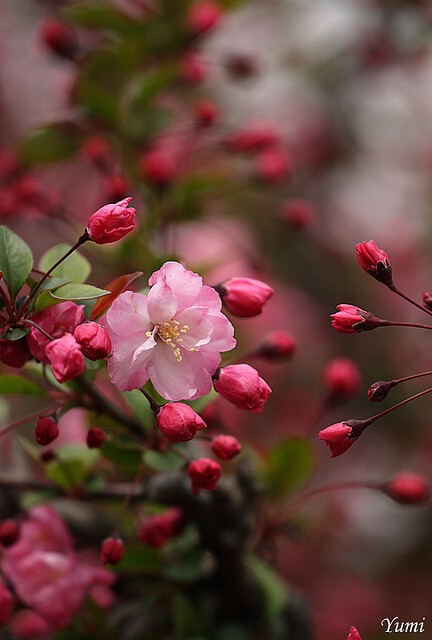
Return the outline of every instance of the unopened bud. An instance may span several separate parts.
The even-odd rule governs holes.
[[[190,406],[180,402],[170,402],[163,405],[156,416],[158,427],[166,438],[171,442],[185,442],[193,439],[198,431],[206,428],[206,424],[202,419]]]
[[[257,350],[256,355],[272,361],[277,361],[289,359],[293,356],[296,348],[295,340],[288,332],[280,331],[276,331],[266,336],[264,340]]]
[[[5,547],[13,545],[19,538],[20,532],[20,528],[18,524],[15,520],[11,519],[6,519],[0,522],[0,544]]]
[[[373,383],[368,390],[368,400],[375,402],[379,402],[385,399],[390,391],[394,385],[394,381],[378,381]]]
[[[214,454],[221,459],[226,460],[230,460],[236,456],[241,452],[242,448],[241,444],[235,437],[228,435],[218,435],[212,440],[211,448]]]
[[[42,446],[46,446],[52,442],[58,437],[59,433],[59,429],[57,421],[53,417],[49,416],[39,417],[35,428],[35,438],[38,444]]]
[[[430,495],[430,489],[429,484],[424,477],[418,474],[409,472],[402,472],[388,482],[381,486],[381,490],[389,497],[396,502],[400,504],[419,504],[427,501]]]
[[[102,447],[106,439],[106,435],[103,430],[97,427],[93,427],[88,430],[86,441],[88,447],[92,449],[96,449]]]
[[[432,310],[432,293],[430,292],[423,292],[422,294],[422,298],[424,306],[428,308],[430,310]]]
[[[189,464],[188,471],[192,486],[192,492],[197,495],[199,494],[201,489],[212,491],[216,491],[217,484],[221,477],[222,469],[218,462],[209,458],[202,458],[193,461]]]
[[[114,565],[119,563],[123,559],[124,551],[124,544],[122,540],[118,538],[109,537],[104,540],[102,544],[101,551],[101,559],[103,564],[109,564]]]

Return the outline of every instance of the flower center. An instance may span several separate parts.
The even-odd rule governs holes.
[[[182,357],[179,344],[180,346],[183,341],[183,335],[189,332],[190,327],[186,324],[181,327],[179,322],[173,319],[169,322],[166,322],[160,325],[155,325],[156,334],[161,340],[170,346],[173,350],[174,355],[178,362],[182,362]],[[151,337],[154,332],[148,331],[146,333],[147,337]],[[197,351],[193,347],[190,351]]]

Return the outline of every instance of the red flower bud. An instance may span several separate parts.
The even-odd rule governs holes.
[[[89,359],[94,361],[106,358],[112,353],[112,345],[111,340],[107,332],[103,326],[95,322],[86,322],[76,327],[73,334],[75,339],[80,346],[83,354]]]
[[[130,190],[130,186],[128,181],[123,175],[119,174],[113,174],[106,177],[104,181],[104,189],[105,199],[110,201],[115,200],[124,199],[126,195]]]
[[[360,308],[349,304],[341,304],[337,306],[338,312],[330,316],[332,319],[332,325],[338,332],[345,333],[354,333],[372,330],[383,325],[384,321],[376,317],[371,313]]]
[[[388,286],[393,285],[392,272],[392,268],[389,257],[385,251],[379,248],[373,240],[368,241],[356,245],[357,258],[360,266],[367,272],[379,281]]]
[[[320,431],[318,436],[320,440],[324,440],[326,445],[328,446],[331,452],[331,457],[336,457],[342,454],[350,448],[356,439],[347,437],[352,433],[352,427],[345,422],[338,422]]]
[[[289,333],[282,331],[275,331],[267,336],[257,350],[256,355],[274,361],[284,360],[291,358],[294,354],[296,347],[294,339]]]
[[[265,283],[259,280],[248,278],[234,277],[217,286],[216,289],[220,294],[224,304],[231,313],[240,317],[252,317],[258,315],[262,312],[264,306],[273,293],[273,289]]]
[[[0,362],[15,368],[21,368],[28,361],[31,356],[28,346],[26,338],[22,338],[22,339],[14,341],[4,339],[0,339]]]
[[[13,595],[7,587],[2,578],[0,578],[0,626],[8,624],[11,620],[13,614],[15,603]]]
[[[292,198],[283,204],[281,215],[283,220],[292,228],[298,230],[302,230],[311,226],[311,224],[315,221],[317,214],[315,206],[306,200],[298,198]]]
[[[90,239],[98,244],[102,244],[111,243],[120,240],[134,229],[136,225],[135,219],[136,211],[134,207],[127,207],[132,198],[128,197],[114,204],[108,204],[100,208],[90,217],[87,228],[87,232]]]
[[[242,451],[242,447],[240,443],[236,438],[229,435],[217,435],[213,440],[211,446],[213,453],[218,457],[224,460],[229,460],[233,458],[238,455]]]
[[[270,123],[264,122],[257,122],[249,124],[242,129],[231,135],[225,141],[225,145],[231,150],[237,152],[252,152],[264,150],[272,147],[281,140],[279,134]]]
[[[21,640],[40,639],[45,639],[51,636],[52,638],[53,628],[39,613],[32,609],[20,609],[14,616],[10,623],[10,629],[13,637]]]
[[[16,150],[11,148],[4,148],[0,150],[0,181],[8,181],[15,177],[19,173],[21,169],[21,164],[19,156]]]
[[[198,52],[189,52],[183,56],[180,65],[180,77],[187,85],[198,85],[205,81],[208,77],[210,68],[208,59]]]
[[[197,495],[199,494],[201,489],[204,489],[212,491],[216,490],[217,484],[221,477],[222,468],[218,462],[209,458],[202,458],[191,462],[188,467],[188,471],[192,484],[192,492]]]
[[[211,126],[216,123],[219,117],[219,110],[218,106],[214,103],[208,100],[204,99],[200,99],[195,105],[195,118],[197,122],[198,126],[205,127]]]
[[[260,152],[255,159],[255,171],[258,179],[266,183],[276,183],[291,178],[293,171],[293,161],[290,155],[285,150],[280,147],[273,147]]]
[[[20,528],[18,524],[15,520],[11,519],[5,519],[0,522],[0,544],[5,547],[13,545],[19,538],[20,532]]]
[[[268,398],[271,393],[271,389],[267,383],[262,379],[254,368],[246,364],[240,364],[238,365],[230,365],[220,370],[217,376],[214,380],[214,387],[217,392],[236,406],[241,409],[245,409],[254,413],[261,413]]]
[[[389,392],[394,385],[393,381],[378,381],[373,383],[368,390],[368,400],[375,402],[379,402],[386,398]]]
[[[432,310],[432,293],[430,292],[423,292],[422,295],[423,302],[424,306],[430,310]]]
[[[174,536],[179,534],[183,528],[184,522],[184,512],[180,509],[175,507],[167,510],[164,514],[149,516],[141,526],[138,533],[138,538],[150,546],[157,548],[161,548]]]
[[[58,437],[59,433],[59,429],[58,424],[54,418],[50,416],[45,416],[38,418],[37,423],[35,429],[35,438],[38,444],[42,446],[46,446],[52,442]]]
[[[163,405],[157,415],[157,423],[159,428],[165,437],[171,442],[184,442],[193,439],[198,431],[206,428],[206,424],[202,419],[190,406],[180,402],[170,402]]]
[[[74,59],[78,49],[78,44],[76,36],[74,32],[67,24],[56,18],[50,18],[45,21],[42,26],[40,35],[43,43],[55,53],[69,59]]]
[[[55,378],[61,383],[68,381],[82,374],[85,369],[85,365],[84,358],[79,345],[72,334],[68,333],[58,339],[54,340],[47,345],[45,349],[45,353],[51,366]]]
[[[349,634],[347,638],[347,640],[362,640],[362,639],[359,632],[358,631],[354,626],[351,626]]]
[[[81,150],[83,156],[93,163],[102,171],[108,171],[111,164],[112,153],[111,148],[107,140],[103,136],[95,135],[87,138],[82,145]]]
[[[218,24],[223,14],[223,10],[217,3],[212,0],[197,0],[190,8],[187,18],[187,23],[191,33],[196,36],[203,34],[203,33],[212,29]]]
[[[174,155],[170,149],[156,147],[141,155],[139,162],[139,169],[144,178],[155,184],[162,187],[170,185],[176,179],[178,172],[178,166]]]
[[[101,429],[97,427],[93,427],[88,430],[86,441],[88,447],[92,449],[96,449],[102,447],[106,439],[105,432]]]
[[[361,383],[361,374],[356,364],[352,360],[340,358],[331,361],[325,368],[322,375],[324,386],[328,394],[329,399],[334,400],[347,400],[354,396],[359,390]]]
[[[103,564],[110,564],[114,565],[119,563],[123,559],[124,551],[124,544],[122,540],[118,538],[109,537],[104,540],[101,547],[101,560]]]
[[[423,476],[415,473],[407,472],[402,472],[386,483],[382,485],[381,490],[394,501],[400,504],[417,504],[422,503],[428,500],[430,495],[430,488],[428,483]]]

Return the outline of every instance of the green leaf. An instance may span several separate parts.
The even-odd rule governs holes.
[[[34,382],[18,375],[4,375],[0,376],[0,394],[17,394],[39,396],[44,396],[45,393],[44,389]]]
[[[142,454],[135,444],[131,444],[122,442],[117,439],[115,440],[107,439],[104,443],[100,450],[101,454],[106,458],[115,464],[132,472],[136,472],[142,463]]]
[[[270,495],[275,498],[280,498],[302,485],[306,482],[314,468],[314,454],[310,443],[305,439],[298,437],[293,437],[283,441],[274,448],[268,455],[265,464],[265,468],[263,472],[263,480]]]
[[[168,451],[164,453],[152,450],[147,450],[143,455],[144,462],[152,469],[158,471],[172,471],[181,468],[185,463],[184,458],[174,451]]]
[[[51,296],[57,299],[64,300],[87,300],[101,297],[110,293],[108,290],[100,289],[92,285],[84,284],[76,284],[72,283],[63,286],[50,293]]]
[[[91,269],[89,261],[76,251],[75,251],[51,273],[58,278],[64,278],[76,282],[81,283],[85,281],[90,273]],[[44,272],[48,271],[71,247],[66,244],[59,244],[48,250],[42,257],[39,263],[39,269]]]
[[[87,28],[106,29],[122,31],[129,30],[134,23],[123,13],[110,6],[105,2],[87,2],[83,3],[77,3],[68,8],[66,11],[67,18],[74,23]]]
[[[12,328],[7,330],[1,337],[8,340],[12,341],[16,341],[28,334],[29,330],[30,329],[17,327],[18,328]]]
[[[112,569],[116,570],[118,566],[120,572],[126,571],[131,572],[145,573],[147,572],[151,574],[159,573],[163,565],[163,560],[159,552],[149,546],[142,544],[135,546],[129,544],[125,547],[124,556],[121,562]]]
[[[44,291],[37,297],[34,305],[34,309],[37,313],[45,309],[53,306],[62,302],[60,299],[56,299],[52,296],[50,291]]]
[[[27,165],[47,164],[60,161],[70,157],[75,154],[79,147],[81,142],[81,135],[79,129],[73,124],[69,122],[57,123],[34,131],[22,146],[20,151],[23,162]]]
[[[5,226],[0,226],[0,269],[13,299],[22,287],[30,273],[33,265],[33,257],[30,248],[20,237]]]
[[[175,592],[173,595],[173,610],[175,634],[175,638],[185,640],[198,640],[203,637],[200,634],[200,618],[196,609],[190,599],[180,592]]]
[[[91,471],[100,455],[98,450],[91,449],[74,445],[67,445],[57,450],[57,458],[45,465],[45,473],[48,478],[60,487],[66,491],[82,486],[86,478]]]
[[[255,556],[249,554],[245,559],[245,563],[248,568],[255,577],[261,588],[264,595],[266,612],[269,620],[281,614],[287,604],[289,596],[289,592],[288,588],[273,569]]]

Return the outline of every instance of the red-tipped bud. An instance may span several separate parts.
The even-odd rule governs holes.
[[[198,431],[206,428],[206,424],[202,419],[190,406],[180,402],[169,402],[162,406],[156,417],[158,426],[165,437],[171,442],[184,442],[193,439]]]
[[[19,539],[20,533],[20,529],[19,525],[15,520],[11,519],[5,519],[0,522],[0,545],[7,547],[12,545]]]
[[[103,446],[106,439],[106,435],[104,431],[97,427],[93,427],[88,430],[86,440],[87,446],[92,449],[97,449]]]
[[[428,308],[430,310],[432,310],[432,293],[430,292],[423,292],[422,294],[422,298],[424,306]]]
[[[337,306],[338,312],[330,316],[332,320],[332,325],[338,332],[345,333],[356,333],[364,331],[369,331],[384,325],[384,321],[376,317],[371,313],[353,305],[347,304],[341,304]]]
[[[0,362],[15,368],[21,368],[28,361],[31,356],[26,339],[27,338],[22,338],[22,339],[15,341],[0,339]]]
[[[170,508],[164,514],[150,516],[141,526],[138,533],[138,538],[150,546],[157,548],[161,548],[173,537],[181,532],[183,528],[185,519],[183,509],[175,508]]]
[[[316,220],[317,214],[315,206],[306,200],[298,198],[292,198],[284,203],[282,207],[281,216],[288,226],[296,230],[302,230],[310,227],[312,223]]]
[[[324,386],[327,392],[329,400],[347,400],[354,396],[359,390],[361,383],[361,375],[358,366],[351,360],[342,358],[333,360],[324,368],[322,376]]]
[[[261,413],[268,398],[272,391],[268,384],[262,379],[254,368],[246,364],[241,364],[237,365],[230,365],[220,370],[217,376],[214,380],[214,387],[217,392],[236,406],[241,409],[247,410],[256,413]]]
[[[187,85],[198,85],[205,81],[208,77],[210,68],[208,59],[198,52],[190,52],[183,56],[180,65],[180,77]]]
[[[43,23],[40,34],[43,43],[55,53],[69,59],[74,59],[78,49],[78,44],[76,36],[74,32],[67,24],[56,18],[50,18]]]
[[[357,258],[360,266],[367,272],[379,281],[387,286],[393,285],[392,272],[392,268],[389,257],[385,251],[379,248],[373,240],[368,241],[356,245]]]
[[[84,358],[79,345],[72,334],[68,333],[58,339],[54,340],[47,345],[45,349],[45,354],[51,366],[55,378],[61,383],[68,381],[82,374],[85,369],[85,365]]]
[[[38,444],[42,446],[46,446],[52,442],[58,437],[59,433],[59,429],[57,421],[53,417],[49,416],[39,417],[35,428],[35,438]]]
[[[263,308],[273,293],[273,289],[268,285],[262,281],[250,278],[234,277],[217,286],[216,289],[220,295],[226,308],[232,313],[240,317],[252,317],[258,315],[262,312]]]
[[[230,460],[236,456],[242,451],[242,447],[239,441],[234,437],[227,435],[217,435],[213,440],[211,446],[213,453],[218,457],[224,460]]]
[[[382,485],[381,490],[394,501],[400,504],[417,504],[422,503],[428,500],[430,495],[430,489],[429,484],[424,477],[418,474],[409,472],[402,472],[386,483]]]
[[[362,639],[358,630],[353,626],[351,626],[350,631],[348,635],[347,640],[362,640]]]
[[[220,20],[223,14],[223,10],[217,3],[212,0],[197,0],[190,8],[187,18],[187,24],[192,35],[198,36],[216,27]]]
[[[11,620],[13,613],[15,604],[14,597],[1,578],[0,579],[0,626],[8,624]]]
[[[86,322],[77,326],[74,331],[74,337],[78,344],[80,345],[82,353],[89,359],[94,361],[106,358],[112,353],[112,345],[111,340],[107,332],[103,326],[95,322]]]
[[[342,454],[350,448],[356,439],[347,437],[352,433],[352,427],[347,424],[347,422],[338,422],[320,431],[318,436],[320,440],[324,440],[326,445],[328,446],[331,452],[331,457],[336,457]]]
[[[258,179],[263,182],[272,184],[290,179],[294,169],[292,157],[281,147],[273,147],[260,152],[255,159],[255,172]]]
[[[199,494],[201,489],[205,489],[211,491],[216,491],[217,484],[221,477],[222,469],[218,462],[209,458],[202,458],[194,461],[189,464],[188,471],[192,486],[192,492],[197,495]]]
[[[132,198],[128,197],[114,204],[109,204],[104,206],[99,209],[90,217],[87,228],[87,232],[90,239],[98,244],[102,244],[111,243],[120,240],[134,229],[136,225],[135,219],[136,211],[134,207],[127,207]]]
[[[108,564],[115,565],[119,563],[123,559],[124,551],[124,545],[123,541],[119,538],[110,537],[105,539],[102,543],[101,550],[101,560],[104,565]]]
[[[368,390],[368,397],[369,401],[375,402],[379,402],[385,399],[391,389],[395,384],[391,381],[378,381],[373,383]]]
[[[219,119],[220,113],[218,106],[213,102],[209,100],[205,99],[200,99],[195,105],[194,112],[195,110],[195,117],[198,127],[206,127],[214,125]]]
[[[280,331],[275,331],[267,336],[257,350],[256,355],[263,358],[273,361],[277,361],[289,359],[294,355],[296,347],[295,340],[288,332]]]

